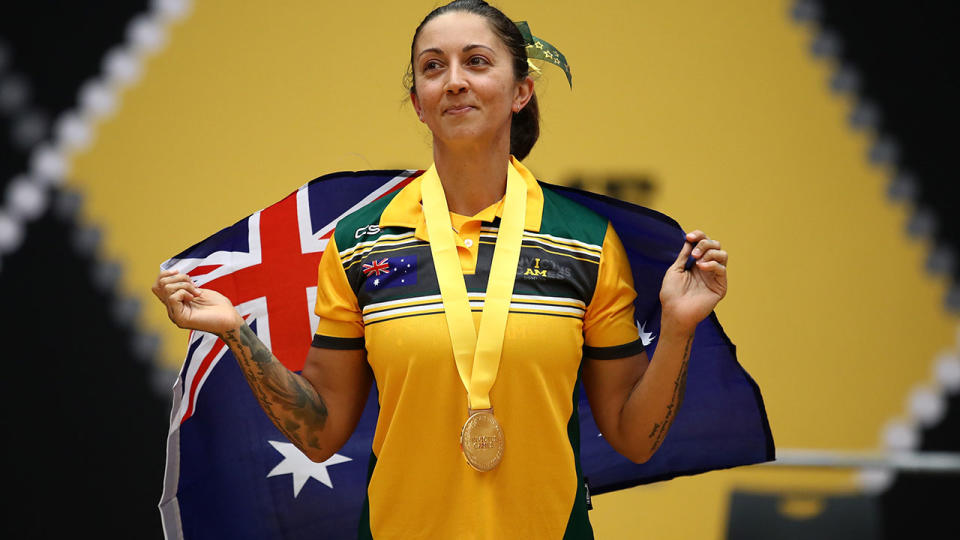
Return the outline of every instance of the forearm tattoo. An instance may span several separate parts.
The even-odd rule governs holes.
[[[288,369],[279,362],[259,339],[249,326],[243,325],[236,329],[227,331],[221,338],[231,347],[250,386],[263,409],[280,431],[292,442],[302,449],[306,448],[321,449],[317,435],[324,427],[328,414],[327,408],[322,398],[306,379]]]
[[[674,382],[674,391],[670,402],[667,406],[665,417],[661,422],[655,423],[652,430],[647,437],[652,440],[651,453],[659,447],[666,435],[675,418],[676,414],[683,402],[686,384],[687,370],[690,352],[693,336],[690,336],[685,345],[682,357],[680,372]]]

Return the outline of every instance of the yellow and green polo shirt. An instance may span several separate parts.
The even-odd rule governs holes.
[[[504,458],[493,472],[477,472],[466,463],[459,448],[460,431],[467,416],[467,396],[455,364],[422,211],[419,179],[342,219],[320,262],[316,312],[320,319],[313,345],[322,348],[365,349],[379,392],[380,412],[373,442],[365,510],[360,523],[360,538],[395,539],[593,538],[579,458],[578,387],[582,358],[621,358],[644,350],[633,317],[634,291],[630,269],[620,241],[606,219],[540,185],[520,162],[510,161],[527,184],[527,206],[523,238],[498,375],[489,397],[505,436]],[[502,207],[502,201],[473,216],[451,216],[475,325],[479,323]]]

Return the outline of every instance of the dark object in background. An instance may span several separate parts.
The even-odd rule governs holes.
[[[91,261],[76,254],[71,243],[75,227],[53,216],[51,211],[30,226],[22,249],[4,258],[0,284],[4,341],[2,349],[4,372],[0,380],[0,394],[4,401],[0,416],[3,428],[4,502],[0,524],[0,538],[162,538],[158,506],[162,485],[169,402],[158,395],[151,382],[151,365],[137,359],[131,348],[131,330],[119,326],[113,314],[114,294],[96,287]]]
[[[958,40],[954,3],[923,0],[909,2],[856,0],[837,2],[797,2],[817,6],[820,30],[835,36],[837,58],[847,73],[856,73],[854,91],[876,112],[873,129],[883,138],[894,143],[893,162],[902,178],[911,178],[907,185],[878,186],[928,218],[930,231],[940,250],[949,251],[955,260],[960,251],[960,183],[956,179],[956,128],[960,119],[956,97],[960,89],[955,51]],[[956,523],[957,495],[960,491],[960,475],[937,475],[902,472],[880,497],[882,526],[886,540],[925,538],[960,538]],[[960,393],[949,397],[944,418],[937,424],[922,431],[920,451],[960,452]],[[907,346],[901,353],[908,362],[931,362],[926,358],[914,358]],[[960,264],[946,264],[952,270],[954,283],[960,280]]]
[[[731,497],[727,535],[728,540],[881,540],[877,499],[866,495],[843,495],[807,492],[787,493],[765,493],[734,491]]]
[[[955,3],[929,0],[901,1],[872,1],[866,0],[811,2],[819,6],[821,30],[835,37],[837,58],[857,82],[852,88],[876,113],[874,129],[891,144],[893,164],[918,183],[910,198],[917,207],[931,210],[936,222],[934,236],[940,242],[951,247],[954,253],[960,253],[960,212],[956,211],[960,196],[960,183],[956,179],[956,130],[960,116],[956,97],[960,91],[956,55],[957,41]],[[960,279],[960,264],[953,269],[955,279]],[[870,150],[874,160],[878,146]]]
[[[114,314],[118,299],[111,284],[98,284],[96,261],[75,249],[76,226],[71,215],[61,216],[52,208],[27,226],[25,242],[17,252],[2,257],[0,275],[3,374],[0,387],[4,402],[0,416],[3,428],[4,502],[0,516],[0,538],[162,538],[158,505],[162,484],[169,399],[156,394],[149,362],[138,361],[131,345],[132,329],[124,327]],[[102,59],[109,49],[124,42],[127,25],[134,16],[148,9],[148,1],[82,2],[35,0],[28,2],[0,2],[0,42],[4,52],[3,81],[14,77],[25,93],[0,112],[0,200],[10,180],[29,166],[31,143],[50,134],[50,122],[75,105],[80,84],[102,73]]]

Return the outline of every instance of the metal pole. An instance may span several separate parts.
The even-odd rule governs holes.
[[[960,453],[896,451],[890,452],[839,451],[799,449],[778,450],[775,461],[763,464],[766,467],[852,468],[861,469],[892,469],[897,471],[948,474],[960,474]]]

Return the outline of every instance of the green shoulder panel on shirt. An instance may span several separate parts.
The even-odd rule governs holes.
[[[378,225],[382,214],[388,205],[401,190],[398,190],[364,206],[343,218],[337,223],[334,235],[337,247],[341,252],[354,246],[362,241],[368,241],[378,237],[380,233]]]
[[[595,212],[553,191],[547,186],[541,184],[544,199],[542,219],[540,233],[573,239],[598,246],[602,246],[609,221]]]

